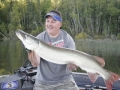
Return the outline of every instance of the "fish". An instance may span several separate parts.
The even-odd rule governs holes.
[[[112,90],[113,83],[120,79],[120,76],[117,74],[107,70],[103,68],[103,65],[102,67],[99,61],[99,58],[91,55],[87,53],[77,50],[73,50],[71,49],[58,47],[50,45],[30,34],[25,32],[22,30],[16,30],[15,32],[17,37],[21,40],[25,47],[26,48],[32,51],[33,51],[41,57],[46,60],[53,63],[60,64],[67,64],[71,63],[76,65],[82,69],[83,70],[87,72],[90,79],[93,83],[96,81],[99,76],[100,75],[104,80],[106,86],[108,90]]]

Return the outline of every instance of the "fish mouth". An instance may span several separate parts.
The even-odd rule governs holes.
[[[15,31],[16,36],[19,38],[20,37],[20,33],[18,29],[17,31]]]
[[[15,32],[18,37],[19,37],[20,33],[19,35],[19,30],[18,30],[16,31]]]
[[[15,32],[17,37],[21,40],[23,41],[25,38],[24,34],[22,34],[21,30],[16,30]]]

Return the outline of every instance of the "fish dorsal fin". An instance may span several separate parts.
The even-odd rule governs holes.
[[[103,67],[105,66],[105,62],[103,58],[97,56],[93,56],[93,59],[94,57],[96,61]]]
[[[97,73],[93,73],[87,72],[87,73],[89,77],[93,84],[95,81],[96,81],[99,75]]]

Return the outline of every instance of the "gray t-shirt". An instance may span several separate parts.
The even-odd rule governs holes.
[[[72,77],[70,69],[69,71],[66,64],[62,65],[57,64],[49,62],[41,58],[41,60],[39,66],[37,68],[36,82],[39,83],[53,84],[61,82],[67,79],[73,78]],[[52,45],[63,48],[68,48],[73,49],[77,48],[75,46],[75,44],[72,38],[66,31],[62,30],[60,30],[60,34],[55,38],[51,38],[46,31],[43,32],[38,35],[37,38],[40,39],[45,42],[51,45]]]

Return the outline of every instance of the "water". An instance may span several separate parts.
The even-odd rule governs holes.
[[[120,41],[118,40],[113,40],[115,41],[109,40],[77,40],[75,41],[76,43],[77,49],[81,51],[85,52],[89,54],[99,56],[105,59],[106,64],[104,68],[106,69],[114,72],[120,74],[120,51],[119,47],[120,45]],[[27,61],[27,54],[23,46],[20,41],[21,40],[18,40],[14,41],[0,41],[0,75],[11,74],[16,70],[23,64],[26,59]],[[77,71],[80,72],[78,71],[82,72],[81,71],[78,67]]]
[[[14,70],[18,69],[24,62],[27,58],[27,56],[25,50],[22,45],[20,41],[0,41],[0,75],[11,74],[15,71]]]

